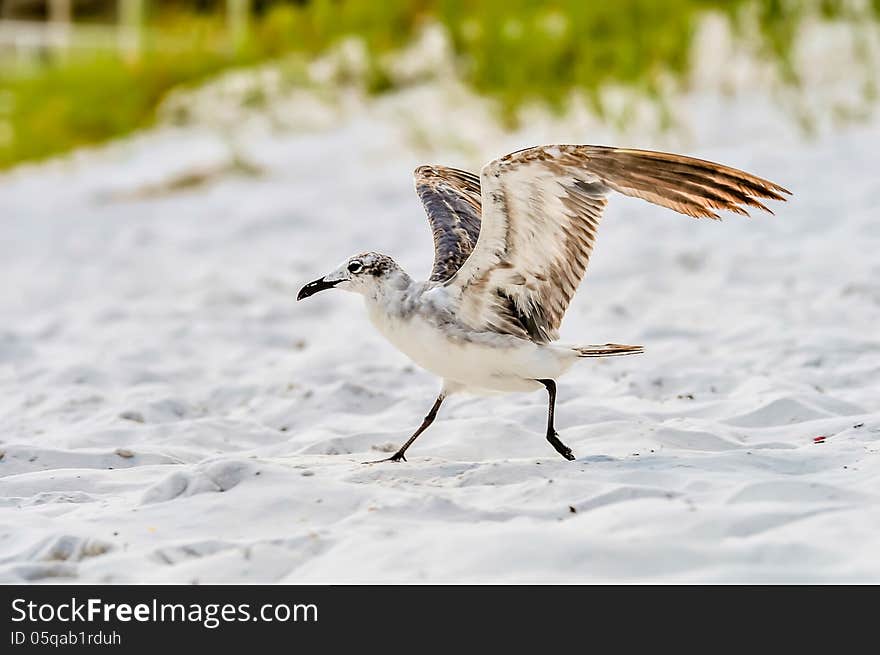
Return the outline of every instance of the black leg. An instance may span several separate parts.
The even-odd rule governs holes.
[[[560,454],[565,458],[570,461],[575,459],[570,448],[568,447],[559,439],[554,426],[554,419],[556,395],[556,385],[554,380],[550,379],[538,379],[537,381],[544,385],[548,391],[549,399],[548,419],[546,439],[555,449]]]
[[[441,393],[437,398],[429,413],[425,417],[421,425],[415,432],[403,445],[395,454],[388,458],[381,460],[366,462],[364,463],[377,463],[389,461],[396,462],[402,461],[407,461],[405,457],[405,452],[416,439],[432,424],[445,397],[445,393]]]

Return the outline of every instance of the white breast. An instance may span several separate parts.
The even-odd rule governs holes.
[[[540,378],[555,378],[567,369],[575,359],[572,355],[551,346],[540,346],[524,340],[514,340],[500,336],[494,341],[490,338],[470,339],[465,335],[458,333],[451,335],[438,326],[417,313],[402,318],[388,315],[380,304],[368,300],[367,306],[370,319],[380,332],[396,347],[418,365],[443,378],[475,391],[524,391],[543,387],[533,380]]]

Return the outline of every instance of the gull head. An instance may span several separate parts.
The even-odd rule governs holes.
[[[298,293],[297,300],[302,300],[326,289],[337,288],[369,296],[375,296],[388,285],[396,283],[398,278],[407,279],[406,275],[393,259],[383,254],[372,252],[366,252],[347,259],[334,270],[323,277],[306,284]]]

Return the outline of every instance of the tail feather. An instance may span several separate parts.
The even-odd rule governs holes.
[[[636,345],[631,345],[613,344],[609,343],[602,345],[598,345],[578,346],[574,348],[579,357],[609,357],[636,354],[640,354],[644,352],[644,347]]]

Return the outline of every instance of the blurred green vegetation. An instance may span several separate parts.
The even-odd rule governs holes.
[[[684,79],[688,70],[695,28],[701,15],[710,10],[727,15],[735,25],[745,16],[758,17],[760,51],[777,64],[787,82],[798,83],[790,59],[793,41],[804,13],[809,10],[827,19],[846,17],[851,4],[843,0],[818,0],[804,3],[775,0],[617,0],[613,2],[510,0],[384,0],[314,0],[306,2],[269,2],[251,19],[245,38],[234,43],[223,13],[200,13],[193,9],[153,10],[146,21],[140,55],[134,59],[115,51],[76,53],[28,64],[0,59],[0,169],[125,134],[152,123],[157,106],[170,89],[199,82],[228,67],[249,65],[297,52],[310,57],[324,52],[346,35],[362,38],[369,55],[369,73],[363,83],[369,92],[380,93],[395,85],[381,65],[381,56],[407,45],[427,22],[440,22],[450,33],[461,77],[478,91],[496,98],[508,118],[525,102],[539,100],[561,108],[574,88],[585,92],[602,112],[599,90],[610,83],[634,87],[653,97],[660,93],[662,78]],[[880,0],[872,0],[873,17],[880,16]]]
[[[143,33],[143,50],[137,58],[128,56],[116,50],[69,52],[64,56],[36,62],[0,62],[0,169],[126,134],[153,122],[156,106],[171,88],[198,82],[231,66],[244,65],[258,61],[256,54],[233,50],[228,44],[220,18],[205,18],[194,15],[175,15],[173,19]],[[4,119],[8,122],[10,134],[4,135],[2,128]],[[173,49],[162,45],[169,42],[174,44]]]

